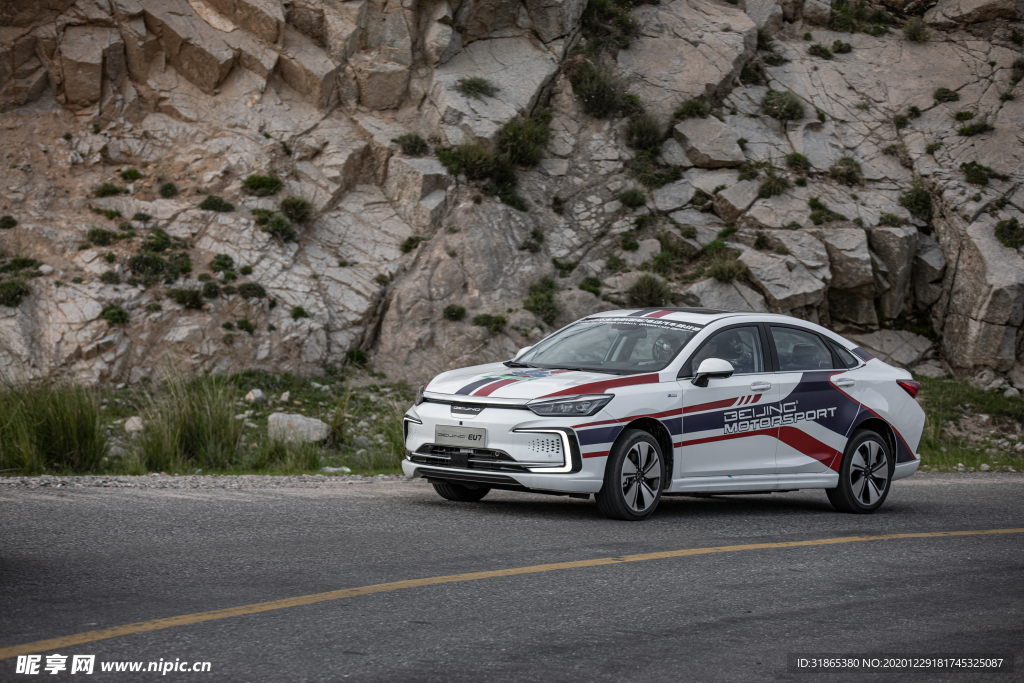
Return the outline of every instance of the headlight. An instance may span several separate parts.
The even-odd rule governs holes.
[[[614,395],[578,395],[530,402],[526,406],[536,414],[542,416],[589,416],[596,413],[613,399]]]
[[[416,395],[414,405],[420,405],[424,400],[424,394],[427,384],[422,384],[419,388]]]

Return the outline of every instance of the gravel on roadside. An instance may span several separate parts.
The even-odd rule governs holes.
[[[72,488],[85,487],[159,489],[261,489],[284,488],[312,488],[335,484],[371,483],[412,480],[401,474],[379,474],[374,476],[354,475],[215,475],[166,475],[153,473],[148,475],[132,476],[105,476],[101,475],[65,476],[42,475],[35,477],[0,477],[0,487],[21,488]]]

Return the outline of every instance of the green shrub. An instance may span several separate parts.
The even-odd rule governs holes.
[[[1014,86],[1024,78],[1024,56],[1020,57],[1017,57],[1013,62],[1011,66],[1011,82]]]
[[[787,167],[798,170],[806,171],[811,169],[811,164],[808,158],[802,154],[794,152],[787,155],[786,158]]]
[[[151,282],[162,275],[168,270],[169,264],[163,259],[155,254],[147,253],[143,253],[131,257],[128,261],[128,269],[134,274],[142,278],[147,282]]]
[[[551,116],[550,111],[546,110],[533,117],[517,117],[505,124],[499,132],[497,146],[498,153],[505,156],[513,164],[529,167],[537,166],[543,157],[543,151],[548,141]]]
[[[6,230],[13,229],[19,222],[10,215],[4,215],[0,217],[0,230]]]
[[[162,184],[159,188],[158,192],[161,197],[167,199],[175,197],[178,193],[178,189],[175,184],[171,182],[167,182]]]
[[[228,469],[242,463],[241,440],[244,421],[235,419],[234,387],[224,377],[206,376],[191,378],[176,376],[145,397],[146,408],[142,415],[145,427],[135,441],[136,453],[148,471],[179,471],[196,467],[208,470]]]
[[[807,185],[807,178],[803,177],[798,177],[794,182],[795,185],[799,187],[806,187]]]
[[[247,177],[242,183],[243,187],[248,194],[259,197],[274,195],[282,189],[283,185],[283,181],[275,176],[271,175],[258,175],[254,174]]]
[[[943,103],[959,101],[960,97],[958,93],[949,89],[950,88],[940,87],[933,94],[933,98],[938,102]]]
[[[909,119],[906,115],[902,114],[898,114],[893,117],[893,122],[897,130],[900,130],[904,128],[909,125]]]
[[[415,249],[420,243],[429,240],[427,237],[419,235],[411,235],[402,242],[400,248],[402,253],[408,253]]]
[[[902,225],[902,221],[896,214],[885,212],[880,215],[879,224],[884,226],[893,227],[898,227]]]
[[[781,66],[791,61],[780,54],[769,54],[763,58],[764,63],[768,66]]]
[[[707,118],[711,111],[710,103],[704,95],[699,97],[686,100],[673,112],[673,119],[694,118]]]
[[[808,48],[808,54],[824,59],[829,60],[833,59],[833,53],[825,44],[816,43]]]
[[[620,238],[620,242],[621,248],[625,251],[634,252],[639,249],[639,243],[636,237],[636,233],[632,231],[629,231],[622,234]]]
[[[1019,46],[1024,44],[1024,37],[1015,29],[1013,29],[1010,34],[1010,40],[1014,43]]]
[[[926,153],[932,155],[942,147],[943,143],[935,142],[936,143],[931,143],[926,146]]]
[[[95,188],[94,195],[99,198],[114,196],[117,196],[126,192],[127,191],[115,184],[108,182],[104,182]]]
[[[466,311],[465,307],[452,304],[450,304],[443,309],[443,318],[448,321],[457,322],[463,320],[466,315]]]
[[[209,269],[214,272],[221,272],[234,270],[235,265],[232,257],[226,254],[216,254],[209,264]]]
[[[290,314],[293,320],[297,320],[301,318],[309,318],[310,316],[306,310],[301,306],[294,306],[291,310]]]
[[[311,202],[302,197],[292,197],[280,201],[279,208],[281,213],[294,223],[302,224],[308,222],[313,216],[313,206]]]
[[[201,293],[204,298],[215,299],[219,297],[220,293],[220,287],[218,283],[213,281],[206,281],[202,287]]]
[[[767,198],[782,194],[791,187],[788,179],[778,173],[773,167],[769,166],[766,170],[765,174],[766,176],[759,186],[758,193],[758,197]]]
[[[596,296],[600,296],[601,287],[601,283],[599,279],[595,277],[587,277],[579,284],[579,289],[585,291],[592,293]]]
[[[550,278],[545,278],[530,287],[526,298],[523,302],[523,308],[532,313],[548,325],[552,325],[560,312],[555,303],[554,296],[557,288],[555,282]]]
[[[6,280],[0,281],[0,306],[4,306],[12,308],[19,306],[24,297],[30,295],[30,290],[26,282],[21,279],[15,278]]]
[[[654,189],[678,180],[682,177],[682,168],[674,166],[668,167],[656,162],[656,150],[642,150],[637,152],[629,167],[629,173],[645,186]]]
[[[756,46],[758,50],[770,52],[775,52],[776,46],[772,34],[765,28],[759,28],[756,33],[757,37]]]
[[[756,236],[754,244],[754,248],[761,251],[768,249],[770,245],[767,237],[764,233],[759,231]]]
[[[132,182],[138,180],[143,177],[141,172],[134,168],[128,168],[119,174],[121,178],[127,182]]]
[[[1015,95],[1011,92],[1005,92],[1000,94],[1000,101],[1004,102],[1011,101],[1015,100]]]
[[[742,68],[740,74],[740,79],[741,83],[749,85],[761,85],[763,80],[761,72],[756,65],[746,64]]]
[[[758,170],[754,165],[748,164],[744,164],[739,167],[738,181],[752,180],[757,178],[759,174]]]
[[[779,91],[769,90],[763,99],[762,107],[765,114],[782,122],[800,119],[804,117],[804,106],[800,99],[791,91]]]
[[[632,307],[643,308],[664,306],[673,301],[675,297],[668,284],[661,278],[655,275],[644,273],[637,280],[625,293],[628,305]]]
[[[152,216],[143,212],[138,212],[133,215],[132,220],[143,223],[145,223],[151,220]]]
[[[904,24],[903,28],[903,32],[906,38],[911,41],[921,43],[928,42],[931,36],[931,32],[929,31],[926,23],[922,18],[916,17],[907,20]]]
[[[96,246],[108,246],[121,237],[115,232],[99,228],[91,228],[87,233],[87,239]]]
[[[564,212],[565,206],[563,198],[556,194],[552,199],[551,207],[553,212],[561,216]]]
[[[159,253],[166,251],[171,248],[174,243],[170,235],[163,230],[159,229],[154,229],[150,235],[143,239],[140,245],[140,249],[144,252]]]
[[[261,299],[266,298],[266,291],[264,287],[257,283],[248,282],[238,285],[238,293],[242,298],[249,299]]]
[[[859,163],[851,157],[846,156],[840,158],[837,162],[832,165],[829,170],[831,176],[837,180],[851,186],[859,184],[862,179],[862,169]]]
[[[966,111],[959,111],[954,114],[954,119],[957,121],[965,121],[970,120],[974,118],[975,114],[974,112]]]
[[[620,191],[618,195],[618,199],[622,204],[628,208],[635,209],[645,205],[647,200],[646,192],[636,187],[632,187]]]
[[[403,153],[410,156],[420,156],[428,152],[429,148],[428,144],[420,134],[415,132],[404,134],[392,140],[392,142],[397,143],[401,148]]]
[[[908,114],[909,118],[914,119],[919,118],[922,113],[919,107],[911,105],[913,106],[908,107]]]
[[[808,205],[811,210],[810,218],[815,225],[820,225],[827,222],[845,220],[845,217],[828,209],[827,205],[818,198],[814,197],[808,201]],[[797,225],[796,230],[801,226]]]
[[[359,349],[352,349],[346,352],[346,357],[349,362],[350,363],[357,366],[364,367],[369,363],[369,356],[366,351]]]
[[[1017,218],[1011,218],[997,223],[995,230],[995,235],[1004,246],[1014,249],[1018,249],[1024,245],[1024,227],[1021,226]]]
[[[257,226],[266,226],[275,214],[275,212],[270,210],[257,208],[251,210],[251,213],[254,217],[254,221]]]
[[[439,159],[452,175],[464,175],[470,180],[482,180],[488,178],[494,170],[495,161],[494,157],[486,147],[478,143],[468,143],[449,148],[441,148],[437,150]]]
[[[961,164],[960,170],[964,172],[967,182],[973,184],[983,186],[987,185],[990,179],[1008,180],[1010,176],[996,172],[991,168],[980,164],[975,161]]]
[[[644,113],[632,117],[626,127],[625,136],[626,143],[635,150],[657,150],[661,145],[664,139],[664,130],[661,124],[653,114]]]
[[[983,117],[971,124],[958,128],[958,133],[959,135],[968,137],[994,130],[994,127],[987,122],[987,117]]]
[[[110,324],[121,324],[129,322],[129,314],[121,306],[114,304],[105,306],[101,313],[101,317]]]
[[[244,265],[239,269],[239,273],[244,276],[248,276],[252,274],[253,270],[252,266],[248,265]]]
[[[199,204],[199,209],[219,212],[230,212],[234,210],[234,205],[215,195],[207,195],[205,199]]]
[[[22,385],[6,384],[0,386],[0,467],[8,475],[17,472],[24,474],[39,474],[43,472],[84,474],[99,470],[107,453],[109,436],[103,426],[98,393],[80,386],[58,383],[34,383]]]
[[[621,78],[606,65],[595,66],[589,62],[584,62],[572,72],[571,77],[574,92],[586,113],[597,118],[610,118],[618,114],[628,107],[625,86]],[[605,0],[592,0],[591,5],[595,2]]]
[[[100,277],[100,281],[106,284],[113,285],[117,285],[121,283],[121,279],[119,275],[116,271],[110,270],[103,273]]]
[[[589,0],[581,18],[582,33],[587,37],[588,51],[595,55],[605,48],[613,48],[628,49],[633,38],[639,34],[639,27],[629,13],[633,5],[630,0]]]
[[[468,97],[472,97],[478,99],[483,99],[484,96],[488,97],[492,97],[501,89],[486,78],[480,77],[468,77],[460,79],[454,87],[456,91]]]
[[[197,310],[201,310],[203,305],[201,290],[193,288],[174,288],[167,291],[167,296],[187,309]]]
[[[255,328],[253,324],[247,319],[242,319],[237,321],[237,328],[240,330],[245,332],[250,335],[254,334]]]
[[[714,278],[719,281],[729,283],[741,277],[748,272],[748,268],[744,263],[734,256],[722,256],[712,260],[706,271],[707,275]]]
[[[504,316],[487,314],[481,314],[474,317],[472,323],[475,326],[479,326],[487,328],[493,334],[501,333],[507,321]]]
[[[852,52],[852,44],[838,40],[833,42],[831,49],[833,53],[838,54],[846,54]]]
[[[284,216],[280,214],[273,214],[262,229],[266,232],[279,238],[285,242],[296,241],[298,237],[297,232],[290,221]]]
[[[915,217],[926,222],[930,223],[932,218],[933,210],[931,196],[924,186],[918,184],[913,186],[910,190],[900,196],[899,203],[905,208]]]

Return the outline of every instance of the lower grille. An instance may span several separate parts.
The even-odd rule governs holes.
[[[500,450],[480,448],[467,448],[429,444],[425,444],[409,456],[411,461],[421,464],[493,471],[529,472],[528,468],[518,463],[508,454]]]

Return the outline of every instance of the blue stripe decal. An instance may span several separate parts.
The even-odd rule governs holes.
[[[478,380],[463,387],[456,392],[456,394],[463,395],[467,395],[478,388],[490,383],[498,380],[492,377]]]
[[[661,420],[663,424],[668,430],[671,435],[677,436],[683,433],[682,424],[682,417],[676,417]]]
[[[624,427],[616,425],[614,426],[577,431],[577,435],[581,446],[613,442]]]

